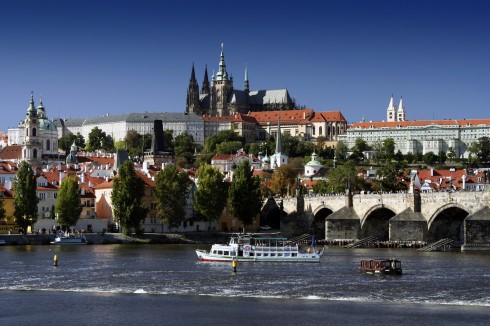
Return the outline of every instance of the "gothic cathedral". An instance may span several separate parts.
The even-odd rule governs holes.
[[[284,110],[290,110],[295,109],[295,105],[294,101],[290,96],[287,89],[263,90],[249,91],[248,69],[245,67],[244,90],[239,90],[235,89],[233,83],[233,77],[228,75],[226,68],[223,44],[221,46],[221,53],[218,71],[216,75],[213,73],[211,79],[211,85],[209,84],[207,66],[204,73],[204,78],[201,91],[199,91],[199,87],[195,75],[195,70],[193,65],[187,93],[186,112],[209,116],[228,116],[237,113],[241,113],[246,114],[250,112]]]

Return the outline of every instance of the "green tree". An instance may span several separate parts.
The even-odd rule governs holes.
[[[446,152],[442,150],[440,150],[438,154],[438,161],[440,164],[444,164],[446,162],[447,158]]]
[[[448,161],[453,162],[454,162],[454,161],[456,157],[455,151],[454,147],[449,147],[447,153],[447,157]]]
[[[338,141],[337,143],[337,147],[335,149],[335,157],[339,160],[344,160],[346,159],[348,150],[349,150],[346,144],[342,141]]]
[[[113,183],[111,198],[113,204],[114,216],[121,226],[123,234],[129,234],[133,229],[138,235],[142,231],[140,226],[141,222],[145,217],[147,212],[147,208],[143,206],[142,199],[144,195],[145,185],[143,180],[137,175],[132,162],[127,159],[118,170],[118,175],[114,178]]]
[[[75,142],[75,146],[76,145],[81,149],[85,148],[85,140],[83,136],[78,132],[75,136],[75,134],[69,134],[62,137],[58,139],[58,148],[64,151],[65,152],[69,152],[72,144]]]
[[[37,221],[38,213],[37,205],[39,200],[36,194],[37,185],[37,181],[31,165],[27,161],[22,161],[15,176],[14,185],[14,216],[15,216],[17,225],[25,232],[29,226],[31,226]]]
[[[216,146],[216,153],[219,154],[234,154],[243,147],[243,144],[239,141],[225,141],[227,142],[222,142]]]
[[[270,182],[270,187],[272,192],[279,195],[284,196],[288,194],[293,196],[295,193],[296,178],[298,173],[291,164],[286,164],[288,165],[283,165],[277,168],[272,175]]]
[[[184,172],[179,172],[175,165],[166,166],[156,177],[155,181],[156,185],[155,192],[155,197],[157,209],[157,215],[161,218],[163,223],[167,223],[170,228],[179,226],[184,221],[186,212],[185,210],[187,197],[189,192],[189,180],[187,174]]]
[[[218,132],[218,133],[206,138],[204,145],[204,152],[207,153],[215,153],[216,151],[216,146],[222,142],[239,141],[242,143],[242,148],[245,144],[245,141],[243,137],[238,135],[232,130],[225,130]]]
[[[237,166],[237,168],[234,172],[233,179],[229,191],[229,203],[230,213],[241,221],[244,229],[248,225],[252,224],[256,216],[260,211],[262,204],[260,186],[260,181],[258,177],[254,177],[248,160],[245,160]]]
[[[206,221],[210,222],[218,220],[227,202],[227,197],[228,185],[224,180],[224,176],[218,169],[206,164],[202,166],[198,169],[196,174],[197,180],[197,189],[195,192],[195,200],[193,204],[195,210],[205,217]]]
[[[358,182],[356,174],[355,162],[351,160],[347,160],[344,164],[339,166],[335,169],[330,170],[329,176],[329,180],[334,188],[334,192],[340,193],[344,192],[350,186],[352,190],[357,186]]]
[[[423,156],[423,162],[428,165],[433,165],[438,159],[437,155],[431,151],[426,153]]]
[[[101,149],[108,151],[110,151],[114,150],[114,143],[112,137],[109,136],[103,131],[97,127],[94,127],[89,134],[88,144],[86,145],[86,149],[89,151],[95,151]]]
[[[479,139],[479,151],[477,155],[480,162],[484,163],[485,162],[489,162],[490,160],[490,138],[488,137],[482,137],[480,138]]]
[[[476,161],[480,151],[480,147],[478,142],[472,142],[469,147],[468,149],[469,155],[468,159],[470,163],[474,163]]]
[[[382,146],[384,154],[384,158],[391,159],[393,159],[395,154],[394,149],[395,151],[395,143],[393,138],[386,138],[383,142],[383,146]]]
[[[406,190],[406,186],[403,182],[403,171],[399,163],[396,163],[389,159],[387,159],[384,163],[381,168],[377,170],[377,173],[381,178],[382,191],[393,191]]]
[[[413,163],[414,161],[414,154],[412,152],[408,152],[408,153],[404,155],[404,157],[408,164],[409,163]]]
[[[54,211],[59,215],[57,220],[61,225],[70,226],[75,226],[82,212],[81,200],[80,195],[80,188],[78,184],[78,179],[74,176],[67,176],[62,180],[61,185],[58,191],[57,201],[57,205]]]
[[[176,160],[183,157],[188,164],[192,164],[194,160],[194,150],[195,146],[194,143],[194,139],[191,134],[185,132],[175,137],[174,144],[174,151]],[[178,164],[180,167],[184,165]]]
[[[398,150],[394,156],[394,159],[399,163],[401,163],[403,161],[404,157],[401,151],[402,150]]]
[[[414,157],[412,162],[415,163],[421,162],[423,160],[423,156],[421,152],[417,149],[414,155]]]
[[[281,137],[282,151],[284,154],[290,157],[295,157],[299,156],[297,153],[297,149],[300,142],[299,138],[293,136],[288,133],[281,133]]]

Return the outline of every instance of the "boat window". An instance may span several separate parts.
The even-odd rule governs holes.
[[[264,253],[263,256],[265,257],[269,255],[268,253]]]
[[[223,254],[223,251],[222,250],[218,250],[218,254],[221,255]]]
[[[281,257],[284,255],[281,253],[276,254]]]
[[[285,258],[286,257],[289,257],[291,255],[288,251],[287,253],[284,253]]]
[[[277,255],[275,253],[271,253],[270,256],[273,257]]]
[[[213,250],[213,254],[217,254],[217,250]]]
[[[249,256],[254,256],[254,254],[255,253],[251,252],[250,251]]]
[[[292,257],[296,257],[297,255],[297,253],[292,253]]]
[[[262,256],[262,254],[261,253],[257,253],[256,257],[257,256]]]
[[[228,251],[224,251],[224,255],[229,255],[229,252]]]

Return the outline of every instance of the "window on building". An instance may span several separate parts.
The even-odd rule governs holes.
[[[322,130],[323,132],[322,127],[323,126],[320,126],[319,129],[319,135],[322,135]]]

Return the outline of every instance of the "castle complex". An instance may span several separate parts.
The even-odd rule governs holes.
[[[195,70],[193,65],[187,93],[186,112],[201,115],[221,117],[241,113],[281,110],[291,110],[295,108],[295,104],[288,93],[287,89],[265,90],[257,90],[251,91],[249,88],[248,69],[245,67],[245,74],[243,90],[238,90],[234,88],[233,77],[228,75],[226,68],[223,44],[222,44],[220,61],[218,71],[216,75],[213,73],[211,79],[211,86],[209,83],[207,67],[206,65],[202,87],[200,91],[195,75]]]

